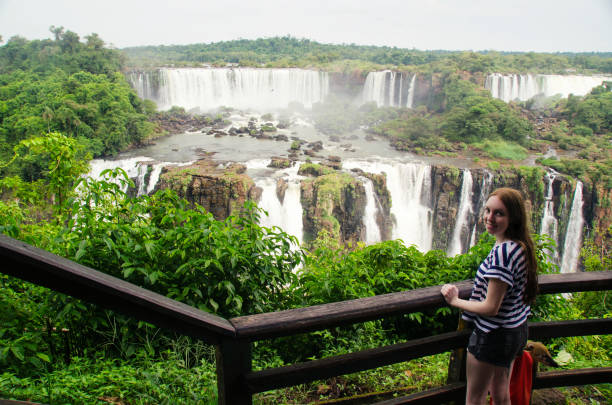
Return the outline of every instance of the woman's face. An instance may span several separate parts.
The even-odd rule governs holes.
[[[484,218],[486,229],[490,234],[494,236],[498,242],[505,240],[505,233],[508,227],[509,223],[508,211],[502,201],[496,196],[491,196],[487,201],[485,205]]]

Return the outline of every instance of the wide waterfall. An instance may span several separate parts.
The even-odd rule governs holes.
[[[580,251],[582,244],[582,233],[584,224],[583,209],[583,197],[582,192],[583,186],[582,182],[578,181],[575,189],[569,221],[564,244],[563,255],[560,271],[562,273],[576,272],[577,268]]]
[[[296,102],[308,108],[314,103],[324,100],[329,91],[329,78],[326,72],[301,69],[218,68],[163,68],[156,71],[146,72],[133,72],[128,75],[128,79],[140,97],[150,99],[157,103],[159,109],[165,110],[178,105],[188,110],[195,109],[206,111],[222,106],[227,106],[240,109],[254,110],[287,108],[291,103]]]
[[[446,253],[450,256],[454,256],[466,252],[468,247],[470,237],[469,226],[469,217],[472,213],[473,179],[470,170],[464,168],[462,182],[461,197],[459,206],[452,238]]]
[[[414,73],[408,82],[403,73],[386,70],[385,71],[369,72],[366,78],[362,92],[361,101],[364,103],[373,101],[379,106],[406,107],[413,108],[416,77]]]
[[[569,94],[580,96],[587,94],[595,87],[600,85],[605,81],[611,81],[612,77],[602,76],[558,75],[539,75],[528,74],[520,75],[516,74],[506,75],[496,73],[488,75],[485,81],[485,86],[491,93],[494,98],[500,99],[506,102],[513,101],[526,101],[538,95],[542,95],[548,97],[559,95],[566,98]]]

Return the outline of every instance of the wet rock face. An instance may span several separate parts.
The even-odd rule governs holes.
[[[377,213],[375,219],[381,233],[381,240],[390,240],[392,236],[392,232],[393,222],[390,211],[391,207],[391,196],[387,187],[386,174],[378,174],[368,173],[358,170],[359,174],[371,180],[373,185],[375,195],[377,204]]]
[[[180,167],[173,167],[166,169],[161,173],[158,189],[172,189],[179,195],[193,204],[199,204],[214,216],[218,220],[222,220],[235,213],[239,213],[247,199],[258,201],[261,196],[261,189],[257,188],[252,179],[245,173],[246,167],[240,164],[232,164],[225,168],[220,168],[217,163],[204,159],[190,166]]]
[[[314,240],[321,230],[326,230],[335,238],[343,243],[355,242],[363,239],[365,230],[362,219],[364,214],[366,201],[365,190],[360,180],[342,172],[334,172],[301,181],[301,201],[303,209],[303,217],[304,229],[307,239]]]
[[[433,166],[431,173],[432,178],[431,183],[431,199],[429,203],[432,208],[432,227],[433,233],[432,249],[446,249],[450,242],[457,216],[461,194],[461,183],[462,185],[461,171],[456,168]]]

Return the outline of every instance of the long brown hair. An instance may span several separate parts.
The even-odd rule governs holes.
[[[506,207],[509,221],[504,237],[520,244],[525,252],[527,271],[527,280],[523,299],[525,303],[532,303],[535,299],[538,288],[537,265],[536,254],[533,240],[530,234],[530,223],[526,208],[525,201],[520,192],[511,188],[498,188],[492,192],[489,196],[497,196]]]

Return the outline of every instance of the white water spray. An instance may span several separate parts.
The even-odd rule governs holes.
[[[464,245],[464,240],[468,245],[467,236],[469,233],[469,217],[472,213],[473,179],[469,169],[464,169],[461,192],[461,197],[452,238],[447,251],[448,256],[454,256],[465,252]]]
[[[582,182],[578,181],[576,186],[567,230],[565,240],[561,267],[560,272],[563,273],[569,273],[577,271],[579,255],[582,244],[582,233],[584,224],[583,211],[583,193],[582,195],[583,186]]]
[[[378,211],[378,205],[374,191],[373,183],[369,178],[361,177],[365,189],[366,197],[366,204],[363,218],[363,222],[365,226],[365,241],[367,245],[374,244],[381,241],[381,233],[376,218]]]
[[[473,226],[469,244],[470,248],[475,245],[477,241],[476,236],[479,219],[487,199],[492,190],[491,191],[493,180],[493,175],[490,171],[485,171],[481,182],[480,193],[478,204],[473,210],[476,214],[476,219]]]
[[[380,107],[384,106],[399,107],[405,107],[412,108],[414,100],[414,92],[416,80],[416,74],[413,75],[406,90],[403,73],[386,70],[385,71],[369,72],[366,78],[362,92],[361,103],[374,102]]]
[[[180,106],[188,110],[197,108],[204,111],[223,106],[229,106],[240,109],[252,109],[257,110],[286,108],[292,102],[297,102],[308,108],[314,103],[323,101],[329,91],[329,78],[327,73],[312,70],[298,69],[219,68],[181,68],[173,69],[163,68],[158,71],[149,73],[135,72],[128,75],[129,80],[136,90],[140,97],[151,99],[157,103],[159,109],[165,110],[175,106]],[[143,76],[158,74],[158,83],[151,79]]]
[[[540,229],[540,235],[547,235],[557,243],[558,243],[558,223],[557,219],[554,215],[553,187],[553,183],[556,176],[557,175],[553,172],[546,173],[547,191],[545,196],[544,209]],[[549,256],[551,256],[555,262],[558,262],[558,248],[553,252],[548,252]]]
[[[602,76],[556,75],[534,75],[530,74],[522,75],[506,75],[495,73],[487,76],[484,87],[491,91],[492,96],[507,102],[516,100],[521,101],[526,101],[540,94],[546,97],[550,97],[558,94],[564,98],[571,94],[578,96],[584,95],[588,93],[595,87],[601,85],[603,81],[607,81],[612,80],[612,77]]]
[[[421,163],[410,163],[367,161],[357,161],[347,160],[342,163],[345,170],[349,170],[353,168],[358,168],[366,172],[377,174],[386,173],[387,187],[391,196],[392,205],[390,210],[394,220],[392,239],[402,239],[406,246],[415,245],[420,251],[425,252],[431,250],[432,242],[432,208],[425,202],[423,197],[429,197],[431,193],[431,167]]]
[[[255,178],[255,184],[262,189],[262,195],[258,206],[266,211],[268,215],[262,215],[260,219],[260,225],[267,227],[277,226],[285,232],[296,237],[301,245],[303,238],[303,232],[302,207],[300,197],[300,180],[302,177],[297,175],[299,165],[290,168],[277,171],[271,176],[261,177]],[[278,180],[282,178],[287,182],[287,187],[282,201],[278,198],[277,189]],[[247,162],[248,169],[261,169],[261,160]]]

